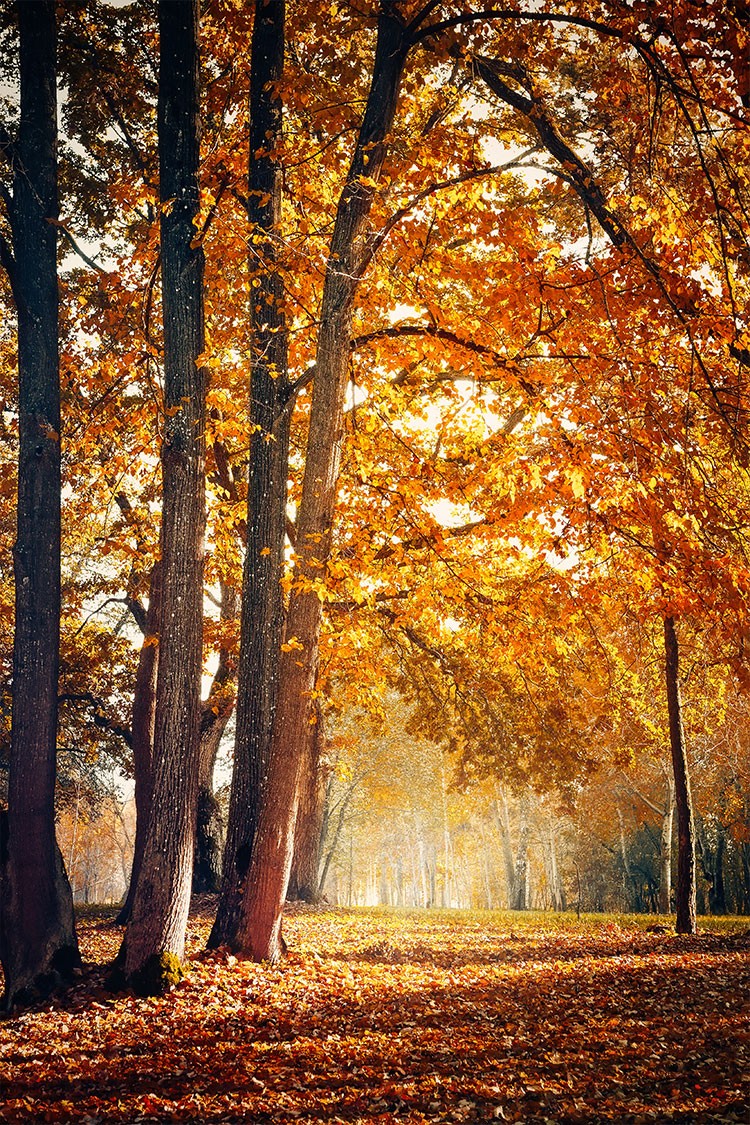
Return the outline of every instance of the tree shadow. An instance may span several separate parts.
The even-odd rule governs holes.
[[[138,1010],[128,1027],[90,1047],[70,1042],[56,1059],[28,1052],[21,1041],[1,1057],[4,1074],[0,1120],[117,1120],[374,1122],[421,1121],[627,1122],[642,1118],[657,1122],[744,1121],[750,1119],[750,1083],[739,1046],[748,1047],[747,1027],[741,1012],[727,1014],[727,993],[718,985],[714,996],[700,961],[687,964],[678,959],[669,967],[647,960],[620,964],[615,958],[585,963],[584,958],[502,966],[499,974],[489,959],[459,965],[448,984],[382,961],[383,974],[358,978],[354,958],[339,959],[351,977],[349,984],[321,988],[318,981],[292,995],[257,988],[216,958],[217,973],[225,972],[226,1011],[215,998],[201,1006],[201,989],[181,990],[151,1018],[148,1006]],[[90,1017],[107,1004],[91,996]],[[711,1090],[711,1104],[696,1105]],[[749,967],[744,969],[744,989],[750,984]],[[435,964],[426,957],[411,966]]]

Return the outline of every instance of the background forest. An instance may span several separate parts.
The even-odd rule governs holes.
[[[124,959],[131,980],[151,955],[182,954],[189,889],[221,893],[212,942],[273,959],[281,954],[280,909],[285,896],[339,903],[678,912],[678,928],[695,929],[695,911],[750,913],[750,788],[748,332],[748,12],[744,4],[605,0],[484,9],[454,0],[302,3],[185,0],[1,4],[0,326],[0,795],[10,808],[9,887],[14,887],[14,783],[31,738],[20,730],[22,585],[23,519],[40,507],[24,484],[24,417],[60,458],[60,664],[45,766],[54,763],[58,838],[67,874],[44,862],[81,902],[126,899]],[[42,11],[57,52],[56,184],[39,226],[56,255],[61,423],[23,400],[26,282],[35,142],[26,136],[34,105],[51,122],[55,103],[29,87],[23,60],[44,47]],[[7,950],[2,963],[19,995],[41,966],[18,968]],[[43,707],[32,691],[28,723]]]

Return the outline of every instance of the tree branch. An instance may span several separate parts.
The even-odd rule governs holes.
[[[89,692],[61,694],[58,698],[58,703],[71,702],[87,703],[92,709],[92,718],[95,726],[107,730],[123,739],[128,747],[132,749],[132,733],[130,728],[123,726],[107,716],[104,702]]]

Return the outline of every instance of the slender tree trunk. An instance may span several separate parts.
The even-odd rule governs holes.
[[[0,829],[0,952],[5,978],[5,1007],[9,1009],[47,991],[68,977],[79,961],[70,888],[55,835],[54,802],[55,793],[60,607],[60,408],[58,337],[57,228],[57,117],[55,4],[49,0],[19,0],[21,114],[17,142],[11,154],[14,164],[13,198],[10,206],[13,246],[11,281],[18,319],[19,437],[17,532],[15,548],[15,619],[12,718],[7,820]]]
[[[197,894],[218,892],[221,885],[222,840],[223,826],[220,807],[214,792],[213,777],[219,746],[235,705],[234,692],[217,701],[212,708],[204,707],[200,741],[195,852],[192,889]]]
[[[202,707],[200,739],[196,835],[193,881],[193,893],[217,893],[221,887],[223,822],[219,805],[214,793],[213,776],[220,743],[235,707],[237,662],[231,645],[223,642],[220,649],[218,665],[207,698]],[[239,609],[239,596],[237,590],[221,581],[221,621],[226,625],[237,620]]]
[[[509,906],[511,910],[523,911],[528,908],[529,889],[528,884],[528,850],[530,831],[530,822],[528,812],[528,797],[523,797],[520,804],[519,813],[519,836],[515,856],[512,885],[509,889]]]
[[[284,564],[289,438],[288,338],[282,277],[278,267],[283,173],[274,149],[280,143],[283,117],[276,85],[283,73],[285,34],[285,0],[256,0],[251,56],[248,218],[249,224],[250,319],[253,330],[250,400],[250,444],[248,494],[248,532],[243,577],[236,739],[221,893],[217,915],[208,943],[210,947],[235,943],[240,914],[242,889],[250,860],[265,782],[278,685],[278,656],[283,638],[284,614],[281,581]]]
[[[455,881],[452,860],[452,844],[448,814],[447,783],[444,753],[441,752],[440,774],[443,840],[443,857],[444,877],[442,893],[442,907],[450,907],[454,905],[452,890]]]
[[[198,173],[199,158],[198,0],[159,0],[160,53],[158,120],[159,129],[162,275],[164,329],[165,431],[162,453],[163,509],[161,544],[162,568],[162,610],[159,643],[152,804],[148,833],[131,916],[125,938],[125,974],[141,992],[158,993],[170,984],[183,956],[192,877],[197,792],[202,658],[203,542],[205,519],[205,473],[204,456],[205,372],[196,362],[204,349],[203,310],[203,252],[195,233],[199,204]]]
[[[726,833],[722,826],[718,824],[718,835],[714,863],[714,880],[709,897],[711,913],[715,915],[725,915],[727,911],[727,902],[724,863],[726,851]]]
[[[567,910],[567,902],[564,883],[560,875],[557,857],[557,847],[554,828],[551,822],[548,826],[549,856],[549,883],[551,895],[551,904],[554,911],[561,912]]]
[[[512,890],[514,881],[515,867],[507,795],[502,791],[495,803],[495,816],[500,835],[509,904],[512,898]]]
[[[153,782],[153,761],[157,674],[158,634],[161,610],[161,565],[157,562],[152,569],[149,586],[149,601],[146,617],[146,631],[140,651],[134,691],[131,724],[133,765],[135,788],[136,824],[133,859],[127,896],[117,918],[118,924],[126,924],[130,918],[143,856],[150,818]]]
[[[746,913],[750,911],[750,842],[742,841],[739,846],[740,848],[742,873],[743,877],[742,892],[743,909]]]
[[[196,811],[196,834],[192,886],[193,894],[217,893],[221,884],[221,845],[223,828],[220,807],[215,795],[213,785],[213,773],[220,742],[233,708],[231,704],[211,725],[210,729],[202,734],[200,742],[198,788]]]
[[[630,860],[627,856],[627,841],[625,838],[625,819],[623,816],[623,810],[617,804],[617,822],[620,827],[620,856],[623,867],[623,890],[625,897],[625,907],[632,903],[633,896],[633,875],[630,864]]]
[[[368,260],[364,242],[366,224],[387,150],[389,132],[396,109],[401,73],[407,50],[405,30],[392,4],[381,6],[371,88],[353,160],[337,212],[323,292],[303,485],[297,523],[296,564],[288,611],[267,778],[234,948],[257,960],[277,960],[283,952],[281,920],[291,865],[301,770],[306,747],[311,695],[314,688],[322,610],[318,589],[329,554],[340,464],[353,297]]]
[[[674,811],[674,780],[671,775],[668,779],[664,810],[661,827],[660,840],[660,874],[659,897],[659,912],[665,914],[671,913],[671,878],[672,856],[672,842]]]
[[[665,668],[671,750],[674,776],[678,831],[678,853],[676,899],[676,928],[678,933],[693,933],[697,932],[696,909],[696,873],[695,832],[688,766],[683,729],[679,682],[679,647],[673,618],[667,616],[664,620]]]
[[[311,724],[308,751],[303,771],[295,832],[294,855],[287,898],[308,902],[319,901],[319,875],[322,847],[322,836],[327,779],[322,763],[325,747],[325,733],[320,705],[315,705],[314,710],[316,722]]]
[[[318,889],[318,898],[323,895],[330,866],[339,844],[344,826],[346,814],[355,794],[356,788],[356,783],[349,786],[339,805],[334,832],[328,846],[320,875]],[[323,817],[322,839],[325,840],[328,834],[326,826],[329,821],[330,810],[326,807]],[[326,802],[330,801],[330,784],[326,793]]]

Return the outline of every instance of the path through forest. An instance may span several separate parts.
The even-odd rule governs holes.
[[[0,1023],[0,1121],[97,1122],[431,1122],[750,1122],[750,934],[746,922],[709,920],[696,939],[649,931],[643,919],[425,911],[296,909],[285,921],[291,954],[275,969],[238,961],[223,951],[204,953],[210,918],[209,903],[190,918],[190,974],[167,998],[147,999],[104,992],[104,962],[117,952],[120,932],[104,914],[85,917],[80,926],[83,957],[93,963],[68,999]]]

